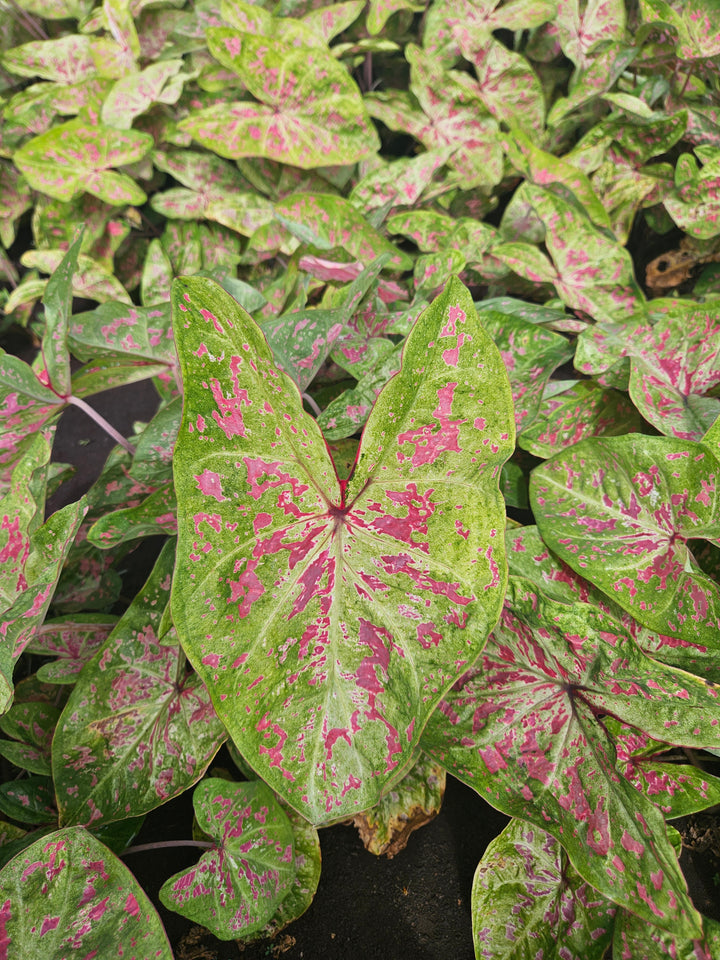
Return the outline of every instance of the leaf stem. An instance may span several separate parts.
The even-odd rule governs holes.
[[[320,408],[311,396],[307,393],[302,393],[302,398],[315,413],[316,417],[320,416],[321,412]]]
[[[197,840],[178,840],[160,841],[134,845],[122,852],[121,856],[154,850],[181,847],[193,847],[205,849],[209,849],[217,846],[213,842],[207,841],[198,841]]]
[[[135,453],[135,447],[128,441],[99,413],[83,400],[72,395],[67,398],[68,403],[77,407],[82,410],[114,439],[114,440],[133,456]]]

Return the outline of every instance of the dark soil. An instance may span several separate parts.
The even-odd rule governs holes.
[[[499,833],[508,819],[486,804],[476,793],[449,776],[444,805],[438,817],[412,835],[407,848],[393,859],[377,858],[365,850],[354,826],[335,826],[321,831],[322,871],[318,892],[308,911],[271,941],[261,941],[246,947],[232,941],[223,942],[178,915],[166,910],[157,899],[158,890],[167,878],[197,861],[198,850],[179,848],[129,855],[125,861],[159,909],[177,960],[220,960],[280,957],[289,960],[473,960],[470,901],[473,874],[487,844]],[[681,861],[695,905],[705,914],[720,921],[720,817],[717,812],[706,812],[674,822],[685,838]],[[78,472],[52,499],[52,509],[77,499],[99,475],[113,442],[77,408],[64,412],[57,433],[52,459],[75,464]],[[148,381],[95,396],[91,403],[126,436],[135,420],[150,420],[158,400],[153,387]],[[148,815],[136,843],[190,838],[192,823],[191,792]],[[132,581],[124,592],[133,595],[146,578],[161,541],[143,543],[129,572]]]

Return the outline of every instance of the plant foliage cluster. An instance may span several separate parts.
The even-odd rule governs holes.
[[[0,785],[0,909],[3,948],[18,956],[172,956],[157,912],[121,859],[147,812],[192,789],[199,862],[163,885],[161,901],[227,940],[269,937],[310,904],[321,872],[317,826],[358,817],[381,851],[410,809],[438,807],[447,770],[513,819],[480,860],[471,896],[476,957],[720,957],[720,926],[695,910],[679,867],[675,818],[720,804],[720,779],[710,772],[720,751],[720,14],[713,0],[432,0],[281,0],[274,6],[231,0],[8,0],[3,15],[0,151],[0,259],[6,320],[33,328],[41,348],[33,362],[0,355],[0,753],[19,773]],[[51,455],[59,415],[104,390],[150,378],[161,398],[155,416],[119,442],[87,495],[46,516],[46,500],[70,472]],[[121,571],[139,541],[167,538],[143,590],[123,603]],[[234,782],[206,772],[225,741],[238,767]]]

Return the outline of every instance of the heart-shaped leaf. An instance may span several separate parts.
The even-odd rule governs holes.
[[[103,643],[116,624],[117,618],[106,614],[79,614],[75,615],[47,620],[42,624],[26,647],[29,652],[38,653],[45,657],[56,656],[56,660],[50,663],[44,663],[38,668],[37,675],[42,682],[69,684],[75,682],[81,669],[92,657]]]
[[[165,546],[146,584],[94,658],[94,666],[81,675],[60,718],[53,744],[53,768],[61,821],[87,824],[142,815],[182,792],[199,779],[226,736],[200,678],[186,671],[185,660],[171,632],[158,639],[159,623],[168,600],[175,548],[172,542]]]
[[[293,828],[287,816],[267,785],[259,781],[238,783],[216,778],[203,780],[194,791],[193,802],[198,826],[216,842],[210,851],[202,855],[197,865],[170,878],[160,890],[160,900],[168,907],[206,927],[222,940],[238,939],[261,930],[272,918],[291,890],[295,877]]]
[[[33,188],[61,200],[70,200],[85,191],[111,204],[143,204],[147,198],[144,192],[130,176],[115,172],[111,168],[132,163],[142,158],[154,144],[150,134],[132,130],[123,131],[97,124],[91,125],[82,119],[75,119],[55,127],[26,143],[15,152],[13,159]]]
[[[469,294],[456,280],[418,320],[405,345],[403,367],[376,401],[350,481],[341,485],[315,421],[303,412],[297,390],[275,367],[260,330],[227,294],[209,280],[180,280],[175,283],[175,329],[185,388],[185,406],[174,462],[180,538],[171,605],[184,647],[210,691],[217,709],[244,758],[288,801],[316,824],[373,806],[385,786],[408,761],[427,718],[444,691],[474,657],[497,616],[503,590],[503,503],[497,487],[500,467],[513,447],[513,416],[508,384],[500,356],[478,322]],[[380,614],[380,602],[398,611],[392,620]]]
[[[179,124],[181,130],[192,135],[198,142],[224,157],[268,157],[306,169],[324,165],[353,163],[376,152],[380,144],[357,87],[346,70],[329,52],[317,47],[293,47],[226,27],[211,27],[207,33],[209,49],[222,64],[236,73],[259,102],[247,101],[224,103],[193,113]]]
[[[530,488],[533,509],[542,538],[558,556],[638,620],[658,632],[715,645],[720,617],[720,587],[697,566],[687,541],[691,538],[717,540],[720,536],[720,509],[717,504],[717,477],[720,465],[709,449],[689,441],[633,434],[622,437],[589,439],[548,460],[533,472]]]
[[[0,871],[0,898],[3,902],[4,947],[10,946],[14,955],[59,960],[70,955],[117,960],[131,956],[167,960],[172,960],[172,952],[159,917],[149,899],[128,869],[106,846],[82,828],[73,827],[57,831],[42,838],[26,848]]]
[[[514,819],[487,847],[475,873],[472,890],[473,935],[477,960],[515,960],[520,957],[558,957],[557,946],[561,944],[563,960],[602,960],[611,941],[616,910],[614,905],[585,882],[573,869],[559,843],[548,833],[519,819]]]
[[[600,719],[607,712],[662,738],[711,745],[720,735],[716,730],[717,689],[694,676],[654,663],[643,655],[617,621],[587,604],[562,604],[542,596],[527,581],[511,579],[503,615],[477,663],[452,690],[429,721],[422,741],[425,749],[502,811],[540,825],[563,844],[577,872],[607,897],[666,929],[681,929],[689,936],[698,936],[699,918],[688,896],[684,880],[667,839],[661,812],[621,776],[612,743]]]

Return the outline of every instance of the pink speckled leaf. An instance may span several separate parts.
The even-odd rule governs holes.
[[[626,40],[626,6],[623,0],[589,0],[585,4],[575,0],[557,0],[557,14],[552,18],[553,27],[564,54],[581,70],[591,63],[598,48],[608,43]]]
[[[159,917],[149,899],[128,869],[107,847],[81,827],[72,827],[51,833],[27,847],[0,871],[0,894],[4,956],[56,958],[102,958],[106,960],[126,960],[130,956],[155,960],[172,960],[172,951]]]
[[[371,807],[409,759],[426,719],[445,690],[477,653],[498,613],[504,580],[503,505],[497,484],[500,467],[512,449],[514,428],[508,382],[499,354],[479,323],[467,290],[456,279],[417,321],[405,345],[402,371],[381,392],[365,430],[354,471],[346,484],[339,481],[317,423],[303,412],[297,389],[275,367],[260,330],[238,305],[211,281],[198,278],[175,281],[175,330],[185,386],[185,407],[174,462],[180,536],[172,604],[181,639],[240,752],[268,783],[314,823],[326,822]]]
[[[540,81],[529,61],[520,53],[510,50],[493,36],[481,48],[464,51],[464,55],[473,63],[477,77],[479,95],[487,110],[500,122],[533,132],[537,137],[545,128],[545,102]]]
[[[720,954],[720,922],[702,915],[702,936],[692,939],[658,928],[655,924],[647,922],[626,910],[619,910],[616,920],[613,942],[613,957],[628,958],[647,960],[676,960],[681,957],[690,960],[715,960]]]
[[[12,740],[0,740],[0,754],[17,766],[32,773],[47,776],[51,775],[50,754],[51,741],[59,715],[59,709],[53,705],[36,701],[14,704],[9,711],[0,717],[0,730]]]
[[[72,318],[69,329],[69,342],[74,356],[83,361],[101,358],[132,360],[155,367],[159,363],[163,364],[174,377],[176,364],[169,304],[146,308],[112,301],[100,305],[94,310],[75,314]]]
[[[717,149],[698,147],[696,153],[704,158],[704,164],[699,171],[691,154],[683,154],[681,160],[688,161],[685,169],[679,163],[675,175],[675,189],[663,199],[665,208],[677,225],[691,237],[702,240],[712,239],[720,235],[720,202],[718,191],[720,184],[720,160]],[[703,149],[710,152],[702,154]]]
[[[75,296],[99,301],[115,300],[131,303],[131,298],[115,275],[102,265],[88,256],[82,254],[78,255],[78,266],[72,277],[72,291]],[[63,249],[28,249],[21,257],[21,262],[25,266],[38,269],[43,272],[52,274],[58,269],[67,254]]]
[[[219,155],[233,159],[244,157],[266,157],[306,169],[321,166],[352,163],[377,153],[379,140],[356,85],[343,65],[322,48],[295,47],[225,27],[212,27],[207,32],[209,49],[222,64],[237,73],[259,102],[243,101],[224,103],[193,113],[179,124],[179,128]]]
[[[139,72],[129,74],[117,80],[104,99],[100,118],[103,124],[118,129],[130,129],[135,118],[146,111],[155,103],[175,104],[181,93],[185,78],[180,74],[183,64],[182,60],[163,60],[149,65]]]
[[[75,682],[81,669],[94,655],[107,638],[117,621],[117,617],[106,614],[79,614],[70,616],[46,620],[25,648],[29,652],[40,654],[44,657],[56,657],[54,661],[42,664],[36,673],[42,682],[68,684]]]
[[[194,791],[193,802],[198,826],[216,842],[196,865],[170,878],[160,890],[160,901],[171,909],[208,928],[219,938],[225,940],[238,939],[261,930],[271,919],[291,891],[295,876],[293,829],[288,817],[268,786],[260,781],[236,783],[216,778],[203,780]]]
[[[61,716],[53,743],[53,769],[61,823],[88,824],[142,815],[185,791],[201,777],[226,736],[201,680],[188,670],[173,629],[158,640],[159,626],[169,595],[175,544],[166,544],[145,586],[122,617],[73,690]]]
[[[309,307],[277,317],[263,325],[263,332],[272,350],[276,364],[289,375],[302,391],[307,388],[328,356],[344,328],[343,317],[339,310],[335,310]]]
[[[35,79],[40,78],[60,84],[73,84],[94,76],[97,72],[97,66],[93,57],[93,38],[80,34],[72,34],[49,40],[30,42],[3,52],[3,66],[8,70],[18,75]]]
[[[715,4],[706,0],[690,0],[680,8],[662,0],[640,0],[639,6],[644,21],[651,23],[666,24],[672,28],[676,38],[676,53],[681,59],[690,61],[717,56],[720,52],[720,12]]]
[[[623,437],[586,439],[534,469],[530,487],[532,506],[542,538],[558,556],[641,623],[663,634],[714,644],[720,624],[720,586],[699,568],[687,540],[698,538],[716,541],[720,538],[720,513],[717,490],[720,462],[702,443],[633,434]]]
[[[152,137],[148,134],[132,130],[119,130],[96,123],[92,125],[82,119],[75,119],[55,127],[24,144],[14,153],[13,160],[33,188],[58,199],[68,201],[85,191],[111,204],[142,204],[147,199],[145,193],[130,176],[113,171],[111,168],[129,164],[141,159],[153,145]]]
[[[287,225],[297,225],[307,232],[308,242],[325,250],[337,247],[367,265],[383,254],[390,253],[390,266],[395,269],[406,270],[412,267],[412,259],[388,240],[366,220],[353,204],[341,197],[329,194],[295,193],[285,197],[274,205],[276,213],[283,217]]]
[[[550,190],[527,184],[527,193],[533,208],[545,225],[545,244],[554,262],[554,269],[537,249],[538,265],[512,262],[517,248],[534,249],[526,244],[501,244],[492,252],[528,279],[553,282],[559,296],[568,307],[583,311],[598,321],[624,318],[643,303],[643,297],[634,277],[632,260],[626,249],[597,229],[580,207]]]
[[[720,738],[717,710],[718,689],[698,677],[654,662],[642,654],[617,620],[586,603],[564,604],[541,596],[528,581],[511,578],[501,620],[475,665],[449,693],[429,721],[422,741],[424,748],[500,810],[540,825],[562,843],[577,873],[608,898],[661,927],[697,936],[700,924],[666,833],[661,812],[623,777],[615,758],[614,743],[602,725],[602,715],[611,714],[650,732],[655,737],[682,744],[711,745]]]
[[[5,353],[0,353],[0,496],[7,491],[13,470],[21,453],[21,444],[25,438],[37,433],[57,415],[65,405],[65,401],[60,398],[40,380],[29,365],[19,358]]]
[[[526,427],[518,441],[522,448],[541,458],[547,458],[584,439],[594,436],[610,436],[638,431],[642,421],[637,411],[623,392],[601,387],[592,380],[581,380],[562,392],[542,401],[535,421]]]
[[[611,941],[616,907],[576,874],[559,843],[548,833],[519,819],[514,820],[488,845],[475,873],[472,890],[473,935],[476,960],[516,960],[520,957],[549,958],[560,957],[564,960],[602,960]]]
[[[573,356],[573,347],[565,337],[516,316],[504,314],[494,310],[483,310],[481,304],[480,319],[492,337],[501,354],[507,370],[513,394],[516,428],[519,433],[535,419],[545,387],[555,369]]]
[[[42,526],[45,490],[45,467],[50,455],[48,436],[39,431],[27,441],[21,450],[22,456],[13,472],[8,493],[0,502],[0,560],[4,565],[4,577],[0,582],[0,712],[4,712],[11,703],[13,670],[16,661],[44,619],[57,584],[63,563],[87,509],[85,498],[56,512]]]
[[[60,398],[65,399],[71,394],[71,384],[70,357],[67,340],[69,319],[72,311],[73,289],[73,278],[78,266],[78,256],[82,240],[82,231],[80,231],[48,281],[43,298],[45,328],[43,334],[41,352],[44,370],[40,375],[41,380],[53,390]]]
[[[169,480],[136,506],[109,512],[96,521],[88,531],[88,542],[104,549],[118,546],[123,543],[140,538],[157,535],[172,536],[177,533],[176,500],[172,480]]]

